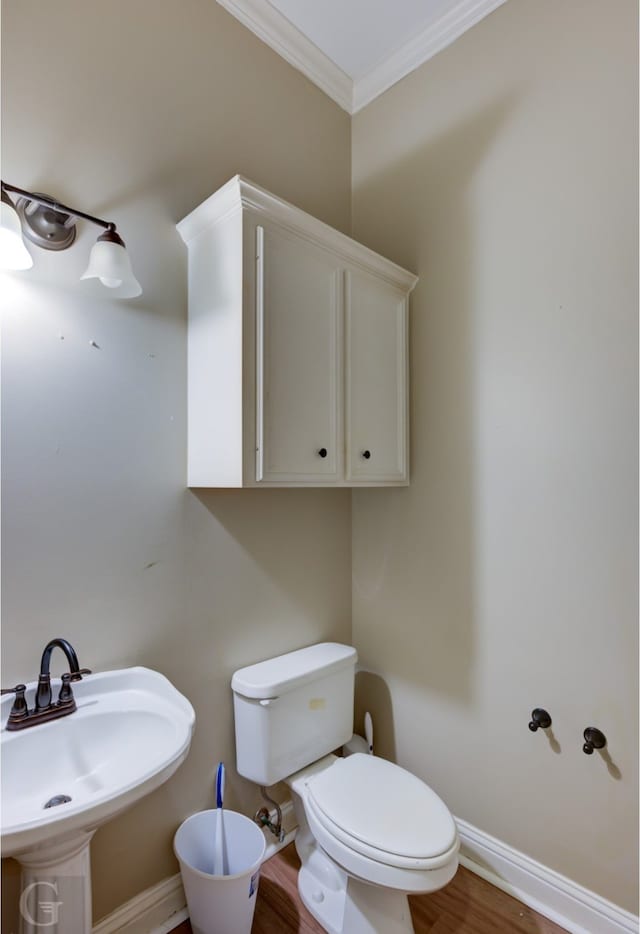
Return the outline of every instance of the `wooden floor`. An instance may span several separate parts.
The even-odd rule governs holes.
[[[428,895],[410,896],[409,900],[416,934],[565,934],[564,930],[461,866],[453,881],[441,891]],[[296,879],[299,863],[294,844],[290,845],[262,865],[252,934],[323,934],[323,930],[301,903],[298,895]],[[191,927],[188,921],[175,928],[173,934],[190,934]]]

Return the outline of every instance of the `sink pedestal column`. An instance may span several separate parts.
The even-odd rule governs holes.
[[[15,856],[21,867],[20,934],[92,934],[92,918],[90,858],[89,846],[94,831],[83,831],[53,845],[38,847]]]

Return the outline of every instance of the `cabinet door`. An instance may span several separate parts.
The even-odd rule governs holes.
[[[340,378],[341,364],[339,338],[341,319],[341,271],[336,260],[330,254],[304,239],[272,225],[257,228],[257,330],[256,353],[257,397],[256,480],[287,483],[308,482],[337,482],[342,470],[342,451],[337,442],[342,430],[340,414],[341,398]]]
[[[345,331],[346,335],[346,478],[349,483],[406,483],[408,479],[407,454],[408,440],[407,370],[408,322],[406,295],[384,281],[366,273],[351,270],[346,273]]]

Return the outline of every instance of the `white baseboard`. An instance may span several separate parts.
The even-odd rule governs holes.
[[[142,892],[107,916],[94,926],[92,934],[166,934],[188,917],[184,892],[182,885],[180,872],[173,876]]]
[[[456,819],[461,841],[461,864],[573,934],[639,934],[638,917],[620,908],[607,900],[460,819]]]
[[[620,908],[607,900],[460,819],[456,819],[461,841],[460,863],[465,867],[573,934],[639,934],[638,917]],[[137,896],[98,923],[93,929],[94,934],[167,934],[188,917],[183,887],[179,873]],[[277,842],[266,832],[268,844],[265,859],[269,858],[294,839],[296,830],[292,802],[288,801],[282,807],[284,825],[291,827],[282,843]]]

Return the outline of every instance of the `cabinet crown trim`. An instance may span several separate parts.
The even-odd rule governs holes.
[[[395,263],[333,228],[304,211],[272,194],[241,175],[236,175],[177,224],[178,232],[187,245],[204,231],[235,212],[246,210],[274,221],[303,236],[308,237],[351,263],[371,271],[408,293],[412,291],[418,280],[417,276]]]

